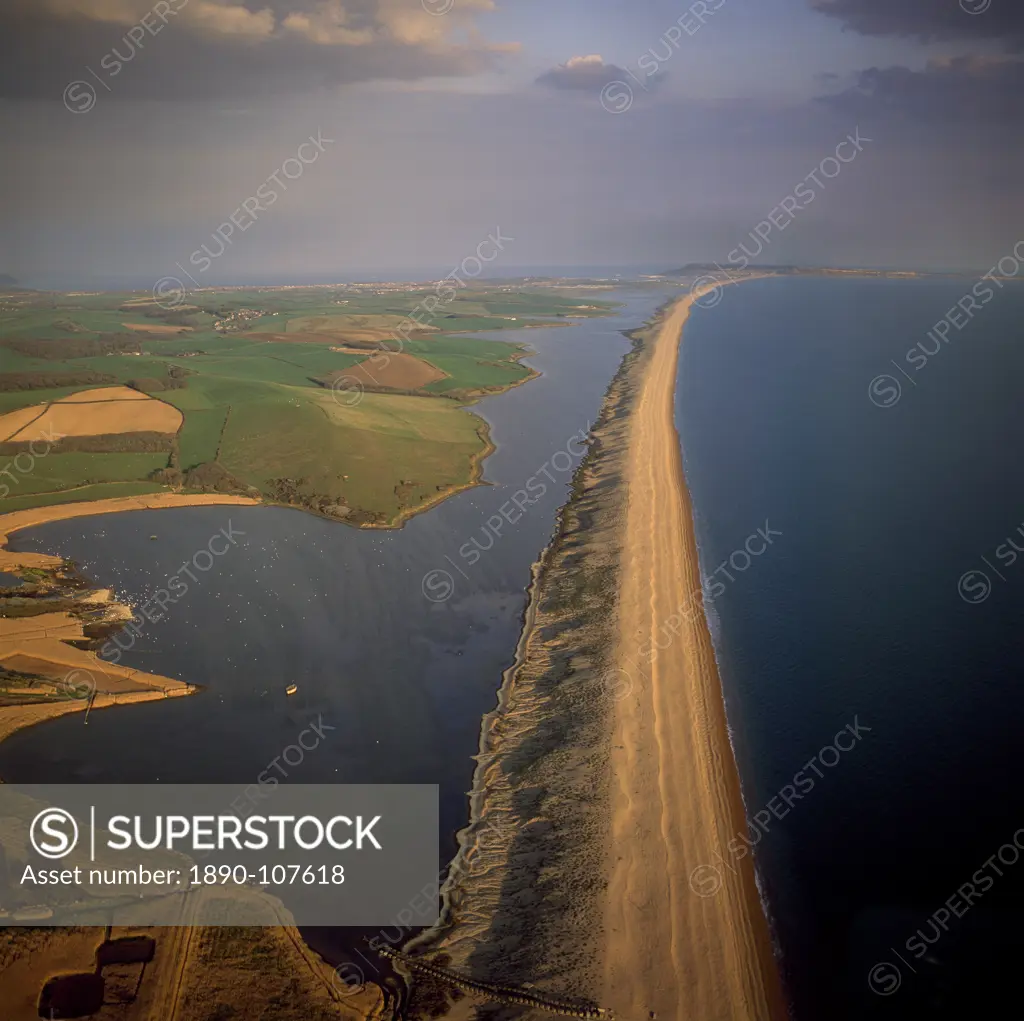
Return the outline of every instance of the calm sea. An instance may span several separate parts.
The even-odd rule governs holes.
[[[686,330],[677,401],[686,472],[697,510],[702,570],[725,586],[709,604],[749,817],[760,818],[749,830],[798,1020],[1019,1017],[1019,969],[1024,896],[1024,796],[1019,750],[1024,740],[1024,555],[1024,518],[1024,478],[1016,445],[1024,436],[1024,287],[1008,287],[943,344],[927,334],[975,282],[795,279],[760,281],[726,289],[718,307],[696,310]],[[780,533],[763,554],[750,558],[743,545],[760,528]],[[720,868],[733,867],[747,845],[722,849]]]

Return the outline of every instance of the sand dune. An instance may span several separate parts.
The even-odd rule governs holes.
[[[786,1017],[769,937],[751,868],[723,873],[718,891],[702,897],[690,887],[689,877],[700,865],[711,864],[730,838],[746,828],[711,639],[702,613],[681,614],[701,579],[673,409],[679,337],[694,299],[690,296],[670,309],[658,334],[633,417],[627,471],[629,493],[616,662],[628,677],[629,694],[618,702],[615,724],[604,1004],[622,1018],[685,1018],[691,1021],[767,1021]],[[674,616],[679,635],[649,663],[640,651],[661,635]]]

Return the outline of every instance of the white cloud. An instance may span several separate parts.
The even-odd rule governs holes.
[[[268,9],[252,11],[241,5],[216,3],[209,0],[192,0],[187,7],[182,9],[182,17],[186,23],[191,22],[199,31],[228,36],[235,36],[256,39],[267,39],[273,34],[275,27],[275,19],[272,11]]]

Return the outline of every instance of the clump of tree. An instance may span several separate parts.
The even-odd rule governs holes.
[[[350,338],[343,335],[338,338],[337,345],[373,353],[380,352],[388,352],[401,353],[404,349],[404,343],[398,339],[369,340],[358,338]]]
[[[183,485],[187,489],[210,493],[228,493],[245,495],[257,498],[261,495],[258,490],[239,479],[218,462],[205,462],[186,471],[183,478]]]
[[[149,395],[156,393],[172,390],[182,389],[187,386],[187,375],[195,374],[190,370],[176,366],[169,366],[166,377],[144,377],[127,380],[127,386]]]
[[[65,332],[74,333],[86,333],[90,332],[80,324],[70,319],[58,319],[53,322],[54,328],[59,329]]]
[[[134,315],[142,314],[145,318],[157,320],[167,325],[192,327],[203,323],[199,315],[201,310],[193,305],[170,308],[164,308],[156,304],[151,305],[122,307],[122,311],[128,312]]]
[[[155,453],[172,452],[175,437],[169,434],[147,431],[129,433],[107,434],[88,436],[65,436],[48,445],[48,452],[57,453],[83,452],[98,453]],[[31,453],[32,443],[8,441],[0,444],[0,454],[13,455],[27,451]],[[34,444],[38,449],[38,440]]]
[[[154,377],[142,377],[127,380],[126,386],[146,394],[151,394],[155,392],[164,392],[167,388],[166,384],[167,380]]]
[[[294,479],[283,477],[268,480],[268,495],[275,502],[303,508],[328,517],[342,519],[355,523],[372,523],[383,519],[383,515],[351,508],[342,497],[318,493],[314,491],[306,492],[303,488],[309,484],[305,477]]]
[[[102,356],[110,354],[141,354],[141,343],[137,335],[125,333],[110,333],[90,336],[78,336],[59,338],[8,338],[0,341],[3,346],[26,357],[48,360],[61,360]]]
[[[88,370],[76,372],[10,372],[0,373],[0,392],[5,392],[117,383],[117,378],[111,375]]]
[[[175,467],[167,467],[155,470],[149,474],[148,480],[174,488],[179,488],[183,485],[184,477],[181,471]]]

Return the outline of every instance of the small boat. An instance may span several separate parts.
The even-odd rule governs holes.
[[[155,534],[149,536],[150,541],[151,540],[157,540],[158,536]]]
[[[297,684],[292,683],[286,689],[286,695],[290,696],[296,693],[298,689]]]

